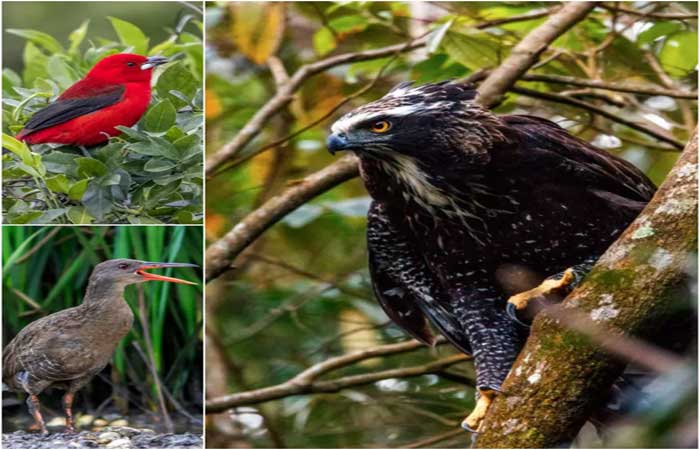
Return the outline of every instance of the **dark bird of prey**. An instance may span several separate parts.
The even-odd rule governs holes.
[[[108,364],[119,342],[131,329],[134,315],[123,297],[124,288],[128,285],[153,280],[179,283],[194,284],[188,281],[146,272],[151,269],[171,267],[198,267],[194,264],[147,262],[125,259],[113,259],[98,264],[91,274],[83,302],[78,306],[59,311],[30,323],[17,334],[3,350],[2,367],[3,388],[28,394],[27,403],[29,410],[42,434],[48,434],[41,412],[38,395],[48,388],[58,388],[66,391],[63,400],[67,431],[74,432],[72,408],[74,395]]]
[[[429,345],[434,341],[429,323],[461,351],[473,354],[476,369],[478,400],[475,408],[462,424],[466,429],[477,430],[493,398],[498,391],[524,343],[529,330],[507,313],[507,304],[515,311],[524,308],[529,300],[550,294],[567,294],[590,269],[595,261],[634,219],[656,191],[651,181],[632,164],[589,145],[548,120],[528,115],[496,115],[473,102],[477,91],[453,81],[412,87],[411,83],[401,83],[382,98],[351,111],[335,122],[327,142],[329,152],[349,150],[359,156],[361,177],[373,200],[368,215],[367,234],[370,272],[376,297],[387,314],[411,336]],[[497,275],[498,269],[512,265],[524,267],[537,275],[540,286],[511,298]]]

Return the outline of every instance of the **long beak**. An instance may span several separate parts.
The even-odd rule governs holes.
[[[173,267],[200,267],[194,264],[184,263],[173,263],[151,262],[145,262],[134,272],[139,275],[146,281],[162,281],[185,284],[196,285],[196,283],[176,278],[159,275],[146,272],[146,270],[153,269]]]
[[[152,69],[153,67],[167,63],[169,60],[168,58],[161,56],[152,56],[147,58],[145,63],[143,63],[140,67],[141,70],[145,70]]]

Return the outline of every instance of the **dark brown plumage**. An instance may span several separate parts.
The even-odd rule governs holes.
[[[148,269],[171,267],[196,267],[195,265],[183,263],[157,263],[123,259],[114,259],[98,264],[92,272],[82,304],[54,313],[30,323],[17,334],[3,350],[3,382],[11,391],[28,393],[27,405],[42,433],[48,433],[40,411],[38,395],[48,388],[58,388],[66,391],[63,400],[67,431],[74,431],[72,405],[74,394],[84,386],[109,363],[119,342],[130,330],[133,322],[133,313],[123,297],[124,288],[130,284],[154,280],[191,284],[196,284],[187,281],[148,273]]]
[[[433,340],[429,323],[461,350],[473,354],[480,400],[464,426],[470,429],[478,428],[493,395],[499,390],[529,331],[507,314],[506,305],[522,308],[531,297],[554,292],[565,293],[588,272],[595,261],[639,213],[656,189],[647,177],[630,163],[591,146],[546,119],[523,115],[498,116],[474,103],[476,91],[460,83],[444,82],[414,87],[404,82],[380,99],[346,114],[334,124],[327,143],[330,151],[350,150],[359,157],[361,178],[373,199],[368,215],[368,245],[370,272],[376,296],[389,317],[415,338],[430,344]],[[540,289],[509,300],[511,294],[498,275],[505,267],[520,267],[541,281],[550,278]]]

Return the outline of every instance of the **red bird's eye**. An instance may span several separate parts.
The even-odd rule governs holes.
[[[135,63],[133,62],[127,62],[126,65],[130,67],[136,66],[135,65]]]

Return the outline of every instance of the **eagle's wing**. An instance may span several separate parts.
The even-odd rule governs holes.
[[[454,314],[449,297],[443,292],[438,280],[427,270],[424,260],[414,251],[415,244],[410,242],[392,223],[379,202],[373,202],[368,213],[368,243],[370,272],[375,293],[381,305],[390,318],[416,339],[427,344],[432,344],[433,338],[426,318],[454,345],[465,353],[471,353],[468,337]]]
[[[96,90],[91,96],[87,96],[66,98],[62,96],[52,103],[35,113],[27,123],[18,136],[20,138],[37,131],[66,122],[70,120],[99,110],[116,103],[121,99],[125,91],[125,87],[121,85],[114,85]]]
[[[532,170],[543,167],[543,162],[548,160],[553,162],[554,172],[565,181],[573,179],[597,188],[592,193],[605,199],[619,201],[629,206],[639,206],[639,209],[651,199],[656,189],[654,185],[642,172],[629,162],[596,148],[572,135],[551,121],[537,117],[525,115],[500,116],[511,132],[515,133],[519,142],[520,156],[518,163],[521,170],[528,170],[528,162],[532,163]]]

